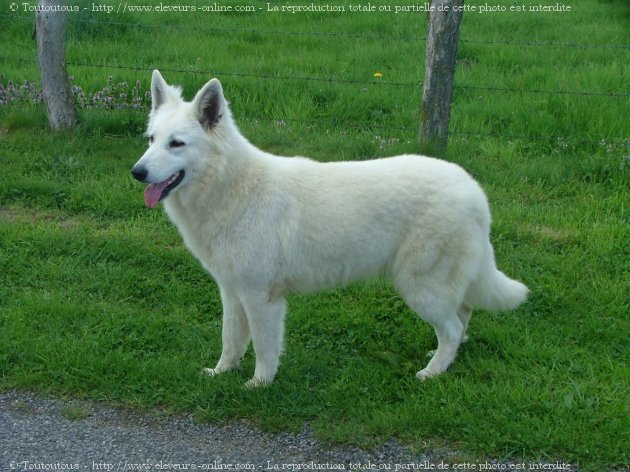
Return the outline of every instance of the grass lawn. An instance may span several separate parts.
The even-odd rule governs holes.
[[[463,20],[448,158],[468,169],[486,189],[493,209],[493,237],[499,268],[530,286],[532,298],[517,311],[502,314],[475,312],[469,330],[470,337],[446,375],[421,384],[414,376],[436,344],[432,328],[417,319],[386,282],[375,281],[319,294],[290,296],[286,348],[276,380],[270,388],[246,392],[241,385],[253,374],[253,352],[248,353],[240,370],[211,379],[200,376],[201,368],[215,365],[221,350],[221,306],[217,288],[186,249],[162,211],[144,208],[141,189],[128,172],[147,144],[142,135],[147,109],[122,107],[135,87],[141,103],[153,68],[161,68],[167,81],[182,84],[189,99],[211,74],[220,77],[242,132],[261,148],[284,155],[304,154],[320,160],[363,159],[417,151],[416,138],[423,71],[425,15],[418,13],[226,13],[209,15],[143,13],[107,14],[84,10],[69,16],[67,54],[73,81],[89,98],[84,101],[79,129],[57,135],[47,131],[44,106],[30,103],[39,88],[30,13],[0,10],[0,92],[19,89],[22,98],[0,106],[0,389],[19,388],[172,412],[192,412],[202,421],[227,421],[244,417],[269,430],[298,430],[308,421],[323,440],[369,446],[395,436],[417,448],[446,446],[469,458],[504,458],[569,462],[587,471],[629,467],[630,433],[630,119],[630,6],[627,2],[575,0],[570,13],[466,13]]]

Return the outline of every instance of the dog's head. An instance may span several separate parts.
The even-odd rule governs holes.
[[[231,124],[230,112],[220,82],[216,79],[210,80],[196,95],[192,102],[185,102],[181,96],[181,89],[167,84],[156,69],[152,76],[151,90],[152,104],[147,132],[149,147],[132,169],[132,174],[136,180],[149,184],[145,191],[145,205],[152,208],[170,194],[186,186],[201,169],[208,166],[208,161],[223,154],[227,144],[224,137]]]

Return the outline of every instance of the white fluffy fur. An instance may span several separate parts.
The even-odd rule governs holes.
[[[156,70],[152,80],[153,104],[148,130],[154,141],[133,169],[147,169],[146,183],[158,182],[183,169],[186,177],[163,201],[167,214],[180,231],[187,246],[219,284],[223,305],[223,351],[215,369],[204,369],[210,376],[236,368],[252,339],[256,356],[255,373],[248,386],[271,382],[276,374],[282,349],[287,293],[325,289],[376,276],[388,276],[411,309],[435,328],[439,347],[427,366],[416,375],[422,379],[441,373],[450,365],[465,334],[473,306],[494,310],[513,309],[526,299],[528,288],[497,270],[489,238],[490,216],[487,200],[480,186],[458,165],[427,157],[410,155],[359,162],[320,163],[301,157],[278,157],[259,150],[242,136],[233,121],[219,82],[215,78],[206,84],[191,103],[182,101],[179,89],[167,85]],[[174,148],[167,144],[175,138],[186,145]],[[218,119],[208,124],[208,114]]]

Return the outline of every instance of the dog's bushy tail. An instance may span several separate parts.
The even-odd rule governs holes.
[[[472,283],[469,289],[465,300],[474,307],[495,311],[504,311],[514,309],[526,300],[529,290],[524,284],[508,277],[496,267],[492,246],[488,243],[486,253],[479,272],[476,278]]]

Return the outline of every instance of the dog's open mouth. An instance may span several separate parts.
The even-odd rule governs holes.
[[[184,170],[181,170],[174,174],[168,179],[162,182],[151,184],[145,189],[144,198],[146,207],[153,208],[162,200],[167,197],[172,190],[180,184],[183,179],[185,174]]]

